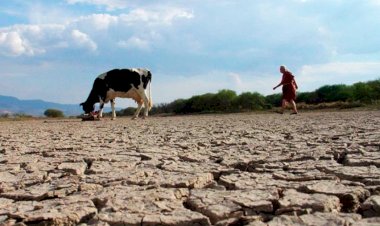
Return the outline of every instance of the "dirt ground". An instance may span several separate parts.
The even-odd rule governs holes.
[[[345,111],[341,112],[310,112],[297,115],[263,114],[236,114],[160,117],[134,120],[122,118],[83,122],[79,119],[52,120],[0,121],[0,225],[202,225],[380,225],[380,111]]]

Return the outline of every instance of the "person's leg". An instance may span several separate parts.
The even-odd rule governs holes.
[[[295,101],[293,100],[290,101],[290,102],[292,106],[293,110],[293,113],[296,114],[298,113]]]
[[[287,101],[284,99],[282,99],[281,113],[285,113],[284,112],[286,108]]]

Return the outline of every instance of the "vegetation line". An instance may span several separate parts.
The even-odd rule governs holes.
[[[170,103],[155,105],[152,109],[150,114],[182,114],[205,113],[213,113],[240,112],[268,110],[281,105],[282,94],[276,94],[264,96],[257,92],[245,92],[237,95],[235,91],[225,89],[215,93],[209,93],[194,96],[188,99],[178,99]],[[359,82],[352,85],[325,85],[312,92],[301,92],[297,94],[298,109],[309,109],[311,110],[329,108],[348,108],[361,107],[371,105],[380,106],[380,79],[366,82]],[[119,115],[132,115],[135,108],[126,108],[116,113]]]

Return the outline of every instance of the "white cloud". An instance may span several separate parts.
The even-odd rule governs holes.
[[[33,55],[33,49],[22,39],[18,33],[13,31],[14,32],[1,32],[0,35],[0,52],[6,55],[14,56],[18,56],[24,54],[29,55]]]
[[[56,25],[53,24],[49,25],[16,25],[11,27],[0,29],[0,54],[7,56],[34,56],[44,54],[49,51],[56,49],[68,48],[71,46],[75,46],[75,48],[85,48],[91,51],[95,51],[97,48],[97,44],[86,34],[80,30],[74,29],[61,25]]]
[[[75,43],[80,47],[84,47],[90,49],[88,50],[95,51],[97,48],[97,44],[93,41],[89,37],[88,35],[78,30],[73,30],[71,34],[72,38],[73,38],[74,42]]]

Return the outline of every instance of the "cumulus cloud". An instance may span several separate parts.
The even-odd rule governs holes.
[[[29,25],[16,25],[11,27],[0,29],[0,53],[7,56],[19,56],[23,55],[32,56],[44,53],[46,51],[44,47],[37,44],[36,42],[39,42],[45,39],[44,35],[47,30],[57,30],[49,26]]]
[[[53,51],[55,49],[69,48],[71,46],[75,46],[75,48],[84,48],[94,52],[97,48],[97,44],[85,33],[79,30],[70,28],[63,25],[16,25],[11,27],[5,28],[0,30],[0,54],[7,56],[34,56],[44,54],[49,51]]]
[[[33,50],[20,36],[17,32],[1,32],[0,35],[0,50],[2,54],[13,56],[18,56],[24,54],[29,55],[33,55]]]

